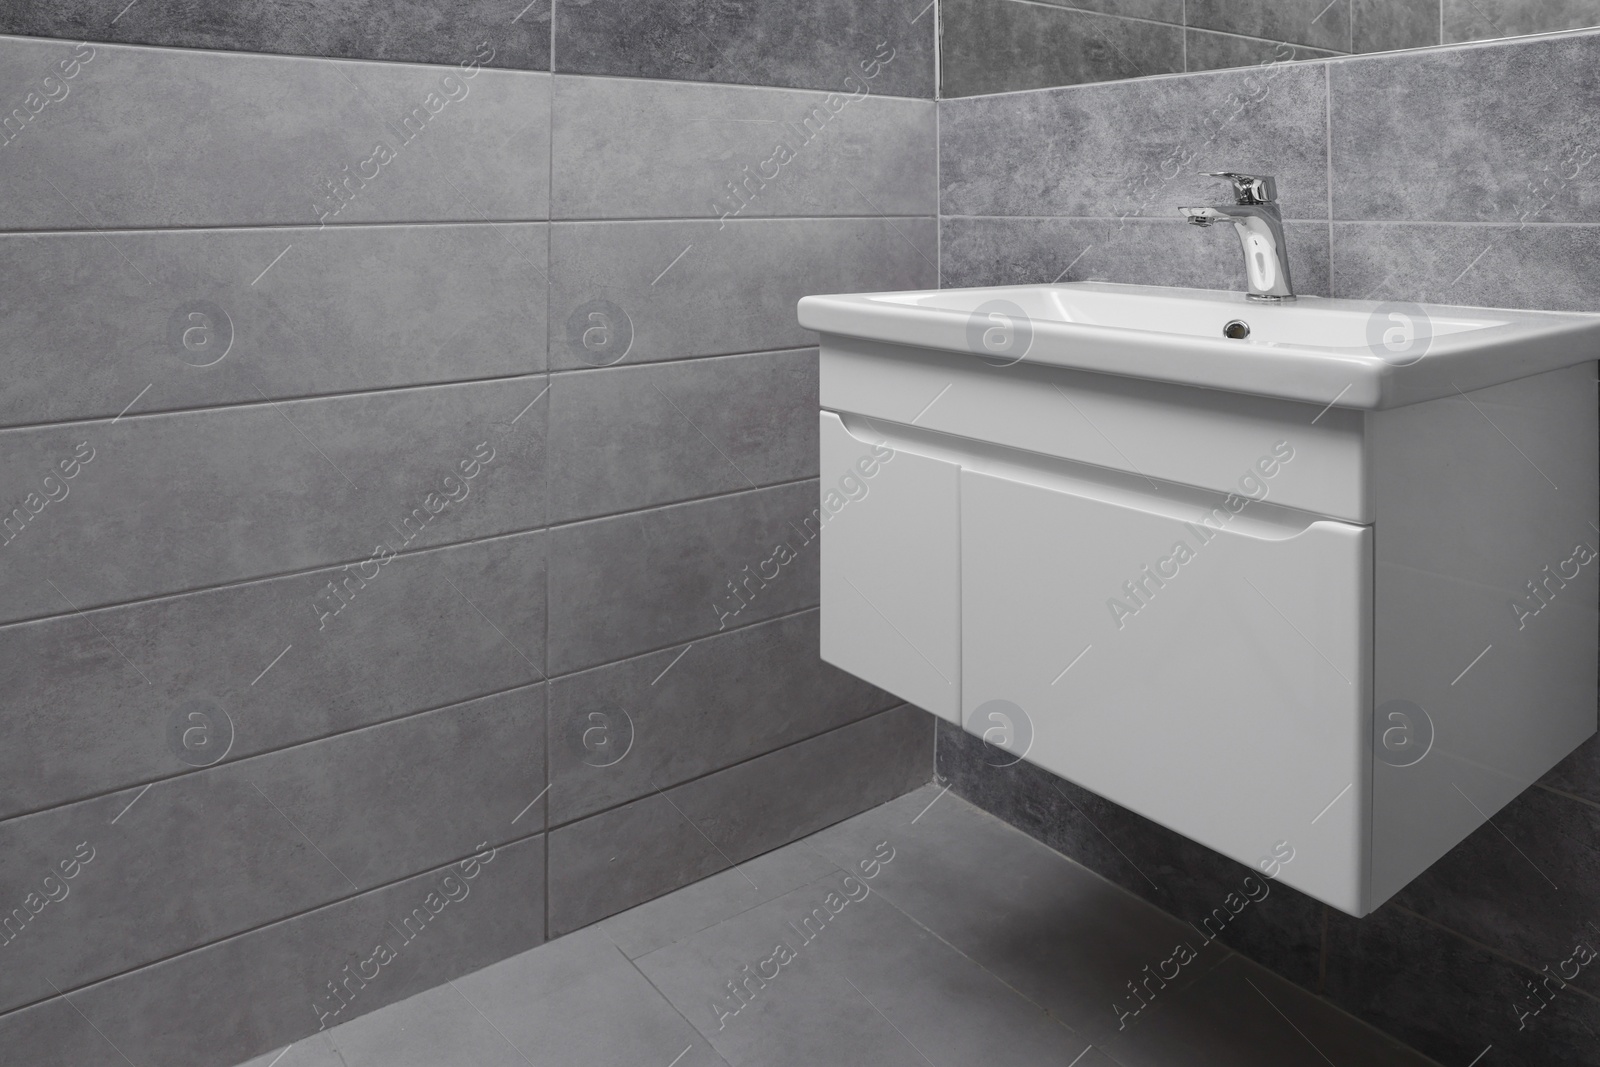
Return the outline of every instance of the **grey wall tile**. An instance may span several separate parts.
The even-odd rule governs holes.
[[[1120,16],[1166,22],[1182,25],[1184,16],[1184,0],[1040,0],[1060,6]]]
[[[258,0],[242,4],[196,4],[186,0],[144,0],[125,12],[87,0],[11,0],[0,13],[0,32],[34,36],[269,53],[455,64],[468,56],[485,40],[496,46],[495,66],[548,70],[550,31],[550,0],[539,0],[512,25],[501,4],[486,0],[457,0],[446,6],[414,0],[360,0],[338,4],[308,4],[287,0]]]
[[[1335,219],[1490,222],[1600,222],[1600,163],[1592,146],[1600,139],[1600,34],[1339,61],[1331,66],[1333,209]]]
[[[177,1067],[212,1067],[275,1050],[318,1029],[317,1001],[334,1004],[328,982],[348,980],[354,996],[329,1025],[393,1002],[542,943],[544,839],[534,836],[503,847],[468,881],[457,866],[436,870],[157,964],[71,994],[74,1003],[132,1062]],[[391,946],[394,958],[370,980],[346,979],[345,966],[356,972],[381,941]],[[444,905],[409,942],[396,928],[431,896]]]
[[[1600,805],[1600,734],[1588,740],[1542,778],[1540,783],[1554,790]]]
[[[1367,299],[1397,299],[1458,305],[1588,311],[1600,310],[1600,226],[1458,226],[1415,224],[1334,224],[1333,295]]]
[[[1350,50],[1350,0],[1242,0],[1189,0],[1186,4],[1186,21],[1189,26],[1264,39],[1308,45],[1317,48],[1343,52]]]
[[[706,774],[895,706],[897,699],[819,660],[817,612],[807,612],[702,639],[683,649],[669,649],[559,679],[551,689],[550,748],[552,786],[549,799],[552,823],[562,823]]]
[[[1112,85],[1081,86],[1010,96],[951,101],[941,104],[941,173],[943,213],[950,215],[1053,215],[1119,217],[1125,214],[1175,216],[1179,206],[1214,202],[1224,190],[1206,171],[1233,170],[1276,175],[1286,216],[1301,219],[1327,218],[1326,113],[1323,69],[1317,64],[1279,64],[1270,67]]]
[[[536,372],[545,369],[545,286],[548,233],[545,224],[393,226],[0,235],[0,287],[14,296],[0,310],[0,372],[9,384],[0,398],[0,426],[117,415],[139,395],[139,412],[252,401]]]
[[[55,987],[70,989],[469,855],[483,842],[502,844],[520,832],[511,819],[543,788],[543,688],[538,686],[157,783],[144,792],[129,790],[0,823],[6,867],[0,874],[0,899],[22,901],[62,860],[90,855],[60,899],[35,916],[2,949],[11,962],[0,978],[0,1004],[9,1007],[50,997]],[[536,811],[520,831],[543,828]]]
[[[935,104],[931,101],[863,95],[874,83],[852,95],[648,80],[557,76],[553,107],[552,214],[558,218],[596,219],[741,216],[930,215],[936,211],[935,151]]]
[[[61,229],[252,224],[545,218],[548,212],[549,75],[483,69],[467,80],[461,69],[97,45],[70,80],[60,80],[58,66],[76,53],[70,43],[8,38],[0,46],[20,98],[45,76],[54,76],[58,100],[43,107],[0,148],[0,180],[7,188],[0,228]],[[326,183],[349,181],[342,201]],[[393,158],[374,162],[380,141]]]
[[[551,520],[559,522],[815,476],[817,472],[817,350],[801,350],[618,367],[554,375],[549,399]]]
[[[1440,45],[1440,0],[1352,0],[1352,52],[1365,53]]]
[[[815,344],[815,336],[797,325],[796,304],[801,296],[824,292],[883,291],[934,287],[937,283],[935,225],[933,219],[840,219],[558,223],[551,228],[550,366],[564,368],[756,351]],[[609,332],[599,346],[586,341],[586,330],[598,322]],[[877,215],[872,203],[862,200],[862,211]]]
[[[552,935],[568,932],[726,868],[907,792],[927,780],[931,717],[919,709],[903,706],[557,830],[550,835],[550,925]]]
[[[1012,0],[944,0],[939,7],[943,22],[941,79],[943,97],[958,97],[1044,87],[1106,81],[1176,72],[1183,70],[1183,33],[1182,28]]]
[[[834,90],[887,56],[892,57],[875,75],[877,92],[914,97],[934,96],[934,19],[920,16],[926,0],[814,0],[785,4],[729,4],[714,0],[556,0],[557,33],[554,68],[557,72],[771,85]]]
[[[808,481],[553,528],[550,533],[549,582],[549,650],[551,674],[563,674],[814,606],[818,599],[818,534],[803,524],[818,507],[817,483]],[[735,580],[744,591],[739,598],[732,591]]]
[[[0,581],[3,619],[28,618],[372,556],[380,540],[395,549],[408,545],[401,524],[419,507],[438,516],[416,522],[409,548],[533,528],[542,522],[543,428],[545,379],[540,376],[488,383],[425,388],[0,432],[0,501],[22,509],[27,523],[0,549],[9,559]],[[92,454],[70,482],[53,475],[61,461]],[[495,452],[471,481],[462,480],[459,464],[487,457],[485,441]],[[40,493],[62,497],[51,504]]]
[[[1340,54],[1303,45],[1277,42],[1189,28],[1186,32],[1185,54],[1187,70],[1194,72],[1314,59],[1328,58]]]
[[[400,556],[384,565],[377,578],[357,588],[358,572],[321,571],[0,628],[0,687],[8,694],[7,743],[0,746],[0,816],[30,811],[188,771],[226,757],[235,759],[536,681],[543,669],[545,535],[535,532]],[[216,729],[180,743],[172,727],[200,708],[210,710]],[[331,618],[325,618],[326,586],[337,580],[351,600]]]
[[[943,220],[942,268],[946,286],[1033,284],[1090,280],[1244,291],[1245,285],[1242,251],[1230,228],[1198,230],[1176,219],[1136,219],[1117,220],[1046,218],[1038,219],[957,217]],[[1290,223],[1286,225],[1292,280],[1298,294],[1329,295],[1328,226],[1324,223]]]
[[[1600,26],[1600,3],[1595,0],[1442,0],[1444,40],[1448,43],[1479,40]]]

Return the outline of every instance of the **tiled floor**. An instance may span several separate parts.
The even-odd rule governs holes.
[[[958,798],[929,786],[826,831],[528,952],[254,1060],[246,1067],[592,1067],[814,1067],[825,1064],[882,1067],[1108,1067],[1424,1066],[1430,1062],[1218,945],[1200,948],[1196,932]],[[1197,946],[1200,953],[1121,1027],[1112,1002],[1130,1000],[1128,986],[1181,942]]]

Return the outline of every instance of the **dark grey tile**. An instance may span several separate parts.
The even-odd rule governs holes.
[[[322,394],[538,372],[545,368],[545,279],[548,232],[543,223],[499,226],[392,226],[15,235],[0,236],[0,285],[14,297],[0,312],[0,371],[9,383],[0,400],[0,426],[116,416],[133,401],[141,412]]]
[[[103,1035],[64,999],[57,998],[7,1014],[0,1014],[0,1048],[11,1062],[26,1063],[31,1067],[127,1067],[127,1061]]]
[[[542,827],[542,811],[514,825],[519,810],[543,790],[543,687],[535,687],[392,723],[0,823],[0,899],[22,901],[32,891],[60,894],[3,945],[11,964],[0,975],[0,1004],[9,1007],[49,997],[55,987],[71,989],[470,855],[483,843],[499,844]],[[66,860],[76,877],[40,883]]]
[[[548,70],[550,27],[550,0],[536,0],[529,11],[510,24],[503,4],[487,0],[455,0],[447,6],[415,0],[357,0],[336,5],[306,4],[288,0],[258,0],[242,4],[198,4],[188,0],[144,0],[125,12],[86,0],[13,0],[0,11],[0,32],[33,36],[253,52],[453,64],[467,58],[485,40],[496,48],[492,66]]]
[[[215,743],[233,760],[538,680],[542,671],[544,533],[532,533],[400,556],[385,564],[377,579],[361,584],[358,572],[321,571],[0,628],[0,687],[8,694],[7,743],[0,747],[0,816],[33,810],[191,770],[223,756],[202,746]],[[190,711],[204,709],[214,718],[215,732],[189,734],[187,745],[178,742]],[[335,616],[326,619],[327,585],[339,581],[349,601]]]
[[[819,660],[817,612],[808,611],[559,679],[551,690],[551,820],[559,824],[649,794],[890,708],[899,700]]]
[[[11,38],[0,43],[21,100],[25,78],[52,78],[58,100],[43,107],[0,148],[0,182],[7,188],[0,228],[48,229],[380,222],[542,219],[548,215],[549,75],[523,72],[433,67],[97,45]],[[61,63],[78,64],[67,80]]]
[[[1450,43],[1490,39],[1600,26],[1600,0],[1442,0],[1444,41]]]
[[[1595,183],[1595,139],[1600,130],[1595,101],[1600,100],[1600,35],[1582,35],[1344,60],[1330,65],[1333,210],[1335,219],[1518,223],[1522,222],[1600,222],[1600,183]]]
[[[1583,744],[1543,777],[1540,784],[1600,806],[1600,734],[1596,734]]]
[[[549,413],[551,521],[561,522],[810,477],[817,475],[817,351],[810,349],[601,369],[553,376]]]
[[[1306,45],[1321,49],[1343,52],[1350,51],[1350,0],[1263,0],[1186,0],[1187,26],[1262,39]]]
[[[1080,86],[1009,96],[950,101],[941,105],[941,177],[944,215],[1176,216],[1179,206],[1212,203],[1225,189],[1205,172],[1228,170],[1275,175],[1286,216],[1299,219],[1327,218],[1325,73],[1318,65],[1279,64],[1270,67],[1155,79],[1114,86]]]
[[[1039,0],[1053,5],[1088,11],[1177,24],[1182,25],[1184,16],[1184,0]]]
[[[941,69],[942,95],[946,98],[1134,78],[1183,70],[1183,30],[1179,27],[1012,0],[947,0],[939,6],[943,22]]]
[[[861,215],[932,215],[936,210],[934,102],[869,95],[873,83],[849,95],[682,82],[561,76],[554,80],[552,211],[557,218],[589,219]],[[870,213],[863,196],[878,206]]]
[[[919,709],[903,706],[553,831],[549,866],[550,924],[552,935],[569,932],[720,871],[911,790],[927,779],[930,717]]]
[[[1190,29],[1186,31],[1185,60],[1187,69],[1192,72],[1244,67],[1333,57],[1339,53],[1283,42],[1275,42],[1202,30]]]
[[[282,1049],[287,1043],[406,997],[543,942],[543,837],[532,837],[501,848],[470,877],[459,865],[439,869],[147,967],[70,994],[72,1003],[134,1063],[158,1063],[166,1067],[212,1067]],[[345,993],[342,999],[329,987],[336,982]],[[420,907],[428,917],[420,922],[415,913]]]
[[[850,91],[845,79],[872,73],[874,91],[890,95],[931,98],[934,94],[934,20],[920,14],[926,0],[816,0],[787,4],[730,4],[714,0],[692,0],[686,3],[663,0],[556,0],[557,34],[554,67],[557,72],[767,85]]]
[[[1352,0],[1352,52],[1365,53],[1434,46],[1440,44],[1440,0]]]
[[[549,652],[552,674],[563,674],[706,636],[727,629],[815,606],[819,595],[817,532],[804,524],[818,508],[816,482],[808,481],[559,527],[551,531],[549,574]]]
[[[987,218],[949,218],[943,221],[942,270],[946,286],[973,286],[1094,280],[1243,291],[1245,283],[1241,248],[1230,229],[1198,230],[1176,219],[1137,219],[1115,220]],[[1328,226],[1324,223],[1290,223],[1286,226],[1293,284],[1299,294],[1328,295]]]
[[[1600,226],[1459,226],[1416,224],[1334,224],[1332,295],[1362,299],[1399,299],[1457,305],[1591,311],[1600,306]]]
[[[503,534],[541,525],[543,513],[544,376],[424,388],[0,431],[0,501],[9,501],[8,565],[0,576],[0,620],[15,620],[372,557],[380,540],[391,550]],[[80,460],[70,481],[56,468]]]
[[[795,305],[801,296],[825,292],[886,291],[936,287],[935,223],[930,217],[837,219],[560,223],[551,228],[550,352],[552,368],[569,368],[787,348],[815,344],[815,335],[798,327]],[[864,197],[858,209],[864,214],[882,214]]]

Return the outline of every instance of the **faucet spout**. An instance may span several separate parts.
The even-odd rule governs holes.
[[[1294,299],[1280,207],[1276,201],[1275,181],[1271,177],[1225,173],[1212,176],[1227,178],[1234,183],[1237,203],[1231,204],[1181,208],[1181,214],[1189,224],[1205,227],[1227,220],[1234,225],[1244,255],[1249,299],[1268,301],[1281,301]]]

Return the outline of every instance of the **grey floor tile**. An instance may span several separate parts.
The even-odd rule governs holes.
[[[936,211],[934,102],[873,96],[873,82],[849,95],[669,81],[561,76],[554,79],[552,209],[555,218],[591,219],[861,215],[864,195],[888,215],[931,215]]]
[[[1350,0],[1262,0],[1187,0],[1185,15],[1187,26],[1262,39],[1308,45],[1319,49],[1349,52]]]
[[[1450,43],[1500,38],[1600,26],[1600,3],[1595,0],[1442,0],[1444,41]]]
[[[127,1061],[101,1033],[64,998],[56,997],[27,1008],[0,1015],[0,1051],[7,1063],[26,1064],[30,1067],[127,1067]]]
[[[528,1060],[461,991],[462,978],[453,983],[438,986],[334,1027],[293,1048],[277,1067],[301,1067],[295,1055],[302,1054],[304,1067],[442,1067],[456,1063],[476,1067],[526,1067]]]

